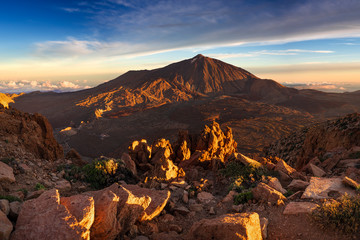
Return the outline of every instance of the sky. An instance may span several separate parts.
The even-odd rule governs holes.
[[[266,79],[272,79],[286,85],[301,88],[312,88],[327,91],[351,91],[360,90],[360,1],[356,0],[258,0],[228,0],[224,1],[212,0],[96,0],[89,1],[62,0],[14,0],[0,2],[0,92],[43,91],[72,91],[92,87],[116,77],[130,70],[153,69],[200,54],[221,60],[247,70],[259,77]]]

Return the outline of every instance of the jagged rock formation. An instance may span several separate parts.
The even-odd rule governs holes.
[[[27,152],[31,153],[36,157],[49,160],[55,160],[59,158],[63,158],[63,148],[58,144],[53,135],[53,130],[50,124],[45,117],[39,114],[32,114],[24,113],[12,108],[8,109],[2,108],[0,111],[0,125],[1,145],[3,146],[0,151],[2,156],[12,157],[16,156],[16,152],[20,148]],[[15,146],[12,149],[11,146]]]
[[[325,160],[330,157],[325,155],[326,153],[338,148],[342,148],[349,150],[351,147],[360,145],[360,113],[354,113],[338,119],[306,128],[285,138],[284,138],[273,144],[264,151],[267,156],[277,156],[287,161],[290,165],[294,166],[299,170],[309,163],[309,161],[315,157]]]
[[[214,122],[209,126],[205,126],[203,131],[199,134],[189,134],[188,131],[179,130],[179,137],[175,144],[175,152],[172,147],[170,141],[164,139],[160,139],[154,142],[151,147],[147,144],[146,140],[135,141],[128,147],[129,154],[133,159],[139,169],[145,171],[150,171],[143,176],[147,176],[151,179],[159,182],[164,181],[165,182],[176,179],[183,178],[185,174],[182,168],[187,168],[196,166],[200,166],[206,169],[216,169],[222,164],[226,163],[231,155],[235,153],[237,144],[233,138],[232,132],[230,128],[226,128],[225,132],[222,131],[218,123]]]

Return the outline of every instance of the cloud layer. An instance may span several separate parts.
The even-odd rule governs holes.
[[[81,86],[72,82],[67,81],[63,81],[55,83],[52,83],[48,81],[35,81],[22,80],[18,81],[10,81],[0,82],[0,92],[5,93],[18,93],[23,92],[44,91],[67,92],[71,91],[75,91],[83,89],[89,88],[89,86]]]

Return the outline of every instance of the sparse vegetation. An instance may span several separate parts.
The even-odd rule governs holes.
[[[44,189],[45,190],[46,189],[44,185],[40,183],[38,183],[35,185],[35,188],[36,190],[40,190]]]
[[[244,192],[243,192],[235,196],[234,197],[234,204],[237,205],[247,203],[248,201],[253,199],[253,195],[251,191],[246,191]]]
[[[12,162],[16,160],[13,158],[2,158],[0,161],[1,161],[6,164],[10,164]]]
[[[316,209],[312,214],[313,219],[314,219],[325,228],[335,228],[340,230],[346,233],[355,233],[360,231],[360,197],[351,197],[347,195],[343,195],[340,199],[336,201],[326,202]]]
[[[22,188],[17,191],[21,191],[25,196],[28,194],[28,190],[24,188]]]
[[[294,192],[290,190],[288,190],[284,195],[286,198],[294,194]]]
[[[99,189],[110,185],[116,182],[123,180],[131,180],[134,176],[128,169],[123,166],[125,164],[119,160],[107,158],[102,158],[96,160],[93,162],[84,166],[82,170],[84,174],[85,180],[91,184],[93,188]]]
[[[356,151],[358,152],[354,152],[350,154],[349,153],[349,158],[352,159],[356,159],[360,158],[360,151]]]
[[[250,165],[246,166],[241,163],[242,162],[232,161],[227,164],[225,168],[220,169],[220,174],[226,177],[230,178],[231,183],[228,190],[233,190],[240,193],[234,197],[234,204],[237,205],[241,204],[246,203],[253,198],[251,188],[255,187],[263,178],[269,174],[266,170],[261,167],[254,166]]]
[[[0,195],[0,199],[5,199],[9,201],[10,202],[18,201],[21,202],[21,199],[17,197],[9,195]]]

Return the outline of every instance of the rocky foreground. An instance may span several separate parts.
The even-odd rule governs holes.
[[[276,149],[282,149],[280,144],[269,148],[267,157],[250,158],[236,151],[237,146],[230,128],[223,130],[214,122],[197,134],[190,134],[186,131],[180,131],[177,140],[172,143],[165,139],[160,139],[149,145],[146,140],[134,141],[120,159],[100,158],[89,164],[73,149],[64,158],[62,150],[53,137],[51,128],[42,116],[25,114],[12,109],[0,109],[2,135],[0,139],[1,148],[0,175],[0,239],[135,239],[139,240],[156,239],[359,239],[359,232],[345,233],[330,229],[325,230],[307,217],[321,206],[338,201],[344,196],[359,198],[360,165],[360,144],[349,131],[340,138],[346,145],[301,154],[302,158],[280,159]],[[352,115],[333,123],[342,125],[337,134],[329,121],[326,126],[331,130],[331,136],[339,136],[344,130],[345,122],[349,123],[346,128],[357,134],[360,124],[359,115]],[[308,140],[300,141],[296,144],[308,145]],[[302,166],[296,169],[290,166],[289,162],[294,166]],[[320,149],[323,143],[316,141]]]

